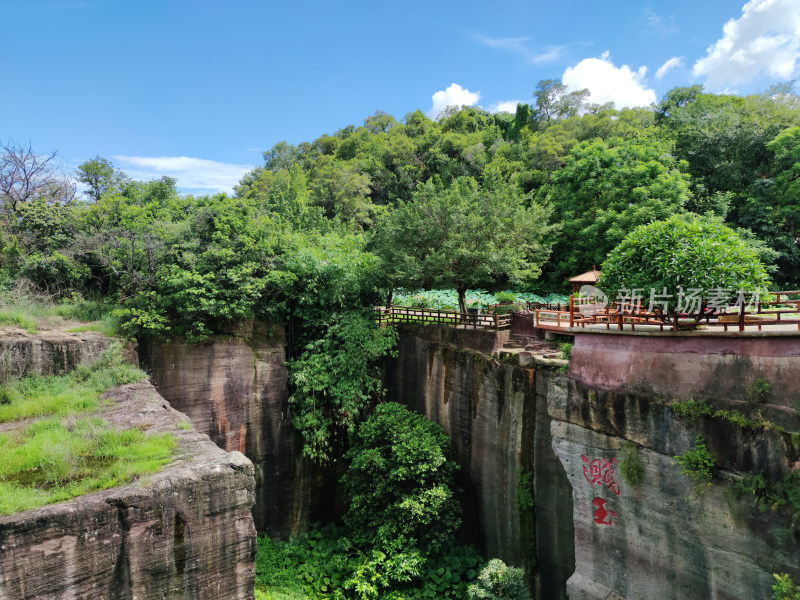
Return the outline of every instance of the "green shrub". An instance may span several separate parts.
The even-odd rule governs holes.
[[[497,303],[502,304],[510,304],[516,302],[516,296],[513,292],[509,292],[497,292],[495,295],[495,299]]]
[[[501,560],[492,558],[481,571],[477,583],[470,586],[467,595],[468,600],[530,600],[531,596],[525,584],[524,571],[519,568],[509,567]]]
[[[706,486],[710,486],[713,475],[713,470],[715,463],[713,456],[710,454],[706,447],[704,438],[698,434],[694,446],[681,455],[675,456],[674,459],[681,467],[681,472],[692,480],[695,490],[698,494],[702,494]]]
[[[460,522],[460,507],[454,496],[454,473],[458,466],[449,458],[449,438],[440,426],[396,403],[386,403],[378,406],[373,415],[359,427],[357,437],[347,455],[351,462],[343,481],[352,501],[344,518],[355,545],[362,548],[373,547],[390,550],[398,545],[405,549],[418,548],[426,554],[436,551],[440,545],[450,539]]]
[[[796,585],[788,574],[781,574],[783,575],[773,574],[776,581],[773,585],[773,600],[800,600],[800,586]]]
[[[565,360],[569,360],[571,356],[571,352],[575,343],[569,342],[562,342],[559,346],[561,353],[561,357]]]
[[[522,310],[521,306],[514,304],[501,304],[503,305],[498,305],[493,308],[493,312],[498,315],[505,314],[513,313]]]
[[[624,458],[620,465],[620,470],[627,483],[634,485],[641,483],[644,473],[644,469],[638,454],[638,446],[634,443],[630,441],[626,441],[624,445]]]
[[[687,401],[673,401],[671,405],[672,411],[680,418],[691,420],[696,420],[703,416],[711,416],[713,413],[713,407],[707,401],[696,401],[691,399]]]
[[[735,490],[738,495],[751,497],[753,506],[760,511],[770,510],[783,512],[791,520],[792,526],[800,526],[800,473],[794,472],[780,481],[774,481],[767,479],[763,473],[745,475],[735,486]]]
[[[764,403],[772,396],[772,387],[770,381],[765,378],[757,378],[748,390],[747,399],[752,402],[760,403]]]

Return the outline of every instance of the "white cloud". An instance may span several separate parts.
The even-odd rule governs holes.
[[[644,18],[639,22],[639,26],[643,29],[643,33],[648,34],[654,33],[663,39],[673,36],[679,33],[680,29],[676,22],[674,15],[663,16],[656,13],[649,7],[643,10]]]
[[[521,100],[508,100],[506,101],[500,101],[496,102],[488,107],[487,110],[492,113],[502,113],[500,112],[515,114],[517,109],[517,105],[524,102]]]
[[[655,73],[655,78],[659,80],[663,78],[668,72],[674,69],[684,65],[684,57],[672,57],[665,62]]]
[[[534,52],[527,47],[526,43],[529,39],[528,37],[514,38],[491,38],[482,34],[476,36],[477,41],[492,48],[497,48],[506,50],[522,56],[526,62],[537,65],[552,62],[558,60],[566,46],[546,46],[543,52]]]
[[[448,106],[460,106],[465,105],[469,106],[476,105],[480,98],[480,92],[472,92],[455,83],[453,83],[445,89],[435,92],[432,96],[432,107],[427,113],[430,118],[434,119]]]
[[[707,49],[707,55],[696,62],[692,70],[695,77],[704,77],[706,86],[713,91],[726,90],[733,86],[749,83],[766,75],[774,79],[790,79],[797,73],[796,67],[800,52],[800,0],[751,0],[744,5],[740,19],[731,19],[723,27],[723,36]]]
[[[150,157],[122,156],[118,155],[112,157],[119,165],[121,170],[134,179],[148,180],[167,176],[176,178],[178,188],[189,192],[205,194],[206,193],[231,192],[233,187],[238,184],[243,175],[254,168],[253,165],[238,165],[197,158],[185,157]]]
[[[647,106],[656,101],[656,95],[653,89],[645,87],[644,82],[647,68],[643,66],[634,72],[627,64],[617,68],[610,59],[608,52],[604,52],[600,58],[589,58],[583,60],[573,67],[568,67],[562,77],[562,82],[572,90],[589,89],[590,93],[589,102],[602,104],[613,100],[617,108],[628,107]]]

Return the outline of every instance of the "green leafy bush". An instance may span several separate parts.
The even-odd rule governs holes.
[[[565,360],[569,360],[571,356],[571,352],[575,343],[569,342],[562,342],[559,346],[561,353],[561,358]]]
[[[749,401],[757,403],[764,403],[772,396],[772,387],[770,381],[765,378],[758,378],[752,384],[748,391],[747,397]]]
[[[630,441],[626,441],[623,448],[624,452],[624,456],[623,460],[620,464],[620,470],[627,483],[634,485],[641,483],[644,472],[644,468],[639,457],[638,450],[638,446],[634,443]]]
[[[781,574],[783,575],[774,574],[775,582],[773,585],[773,600],[800,600],[800,586],[796,585],[788,574]]]
[[[700,297],[707,299],[718,289],[726,289],[731,297],[739,290],[764,292],[770,281],[764,266],[760,261],[758,249],[718,219],[688,214],[673,216],[667,219],[640,226],[625,237],[619,245],[611,251],[602,267],[602,274],[598,286],[611,296],[621,289],[642,289],[647,295],[652,288],[659,294],[666,288],[666,313],[671,314],[677,310],[680,288],[699,290]]]
[[[460,522],[460,508],[453,494],[456,465],[449,457],[449,438],[440,426],[396,403],[386,403],[378,406],[373,415],[359,427],[357,437],[347,455],[351,462],[343,481],[352,501],[344,518],[355,544],[359,547],[393,548],[398,546],[407,551],[416,547],[425,553],[434,552],[451,537]]]
[[[691,399],[686,401],[673,401],[671,407],[674,413],[680,418],[691,420],[696,420],[703,416],[710,416],[714,413],[712,405],[706,401],[696,401]]]
[[[531,596],[525,584],[524,571],[519,568],[509,567],[501,560],[492,558],[481,571],[477,583],[470,586],[467,595],[468,600],[530,600]]]
[[[508,304],[516,302],[516,295],[512,292],[497,292],[495,295],[495,299],[497,303],[502,304]]]
[[[714,459],[706,447],[704,437],[698,434],[694,446],[681,455],[675,456],[674,459],[681,467],[681,472],[692,480],[697,493],[702,494],[705,490],[705,486],[710,486],[713,475],[713,470],[715,463]]]

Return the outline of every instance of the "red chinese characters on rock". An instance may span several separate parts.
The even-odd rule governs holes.
[[[614,466],[617,462],[617,458],[612,458],[610,462],[604,458],[598,458],[591,461],[586,455],[581,455],[582,461],[586,463],[583,467],[584,476],[590,484],[605,485],[618,496],[620,493],[620,486],[614,481],[613,476],[615,471]]]
[[[613,525],[613,519],[618,515],[615,511],[605,508],[606,501],[599,497],[595,497],[592,503],[596,508],[594,512],[594,521],[596,524],[609,526]]]
[[[598,485],[602,487],[606,487],[619,497],[621,491],[619,486],[614,480],[615,466],[617,462],[616,457],[609,460],[605,458],[598,458],[591,460],[585,455],[582,455],[584,477],[588,481],[590,485]],[[592,504],[594,507],[593,522],[599,525],[609,526],[613,526],[613,519],[618,516],[618,513],[606,507],[607,501],[599,496],[593,499]]]

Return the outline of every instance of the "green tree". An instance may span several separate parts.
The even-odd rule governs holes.
[[[539,80],[533,95],[536,99],[536,118],[540,123],[574,116],[580,112],[590,94],[588,89],[568,91],[568,87],[558,79]]]
[[[675,313],[679,302],[680,288],[697,290],[698,297],[705,300],[722,292],[723,300],[735,299],[737,290],[763,291],[769,283],[769,276],[759,257],[759,248],[741,238],[739,234],[714,218],[688,214],[673,216],[667,219],[640,226],[630,233],[609,255],[602,267],[602,276],[597,285],[612,296],[620,289],[640,289],[647,293],[654,288],[660,295],[666,288],[667,313]]]
[[[548,224],[549,211],[523,196],[515,186],[498,181],[489,182],[481,186],[472,178],[464,177],[455,180],[448,188],[436,180],[422,184],[409,202],[402,202],[379,222],[372,246],[383,259],[393,284],[408,287],[454,287],[458,292],[460,309],[466,313],[466,289],[508,282],[529,283],[537,278],[551,250],[546,238],[553,233],[554,227]]]
[[[88,188],[83,192],[87,197],[96,202],[105,194],[120,192],[129,181],[126,175],[114,168],[113,164],[106,159],[99,156],[94,157],[96,158],[87,161],[78,166],[76,173],[79,181],[85,184]]]
[[[373,415],[359,427],[357,436],[348,454],[350,465],[343,481],[351,499],[350,505],[344,517],[354,543],[364,548],[420,550],[424,556],[436,551],[451,538],[460,522],[460,507],[454,496],[454,473],[458,466],[449,457],[449,438],[440,426],[396,403],[386,403],[378,406]]]
[[[524,570],[507,566],[502,560],[492,559],[483,567],[478,578],[478,583],[470,586],[468,590],[468,600],[530,600],[531,596],[525,584]]]
[[[552,207],[554,220],[563,222],[563,228],[552,252],[559,259],[548,268],[548,278],[551,286],[562,286],[565,278],[588,270],[594,265],[599,265],[605,257],[627,234],[638,226],[680,212],[689,197],[689,176],[681,170],[686,166],[670,155],[671,145],[650,135],[627,139],[584,141],[573,148],[567,157],[565,166],[553,174],[550,181],[537,192],[537,200]]]

